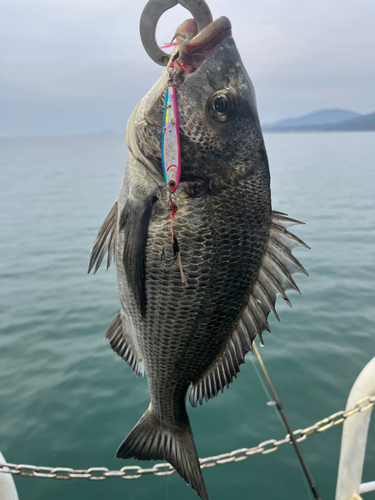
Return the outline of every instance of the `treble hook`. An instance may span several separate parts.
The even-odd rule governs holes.
[[[169,259],[168,260],[165,256],[165,252],[164,247],[162,250],[161,261],[165,268],[166,267],[170,267],[177,261],[179,252],[179,247],[177,239],[175,235],[173,237],[173,242],[172,246],[173,252],[173,257]]]
[[[142,13],[140,23],[140,32],[142,43],[147,53],[151,59],[160,65],[166,66],[170,57],[167,53],[160,49],[156,41],[156,30],[157,24],[160,18],[165,11],[179,4],[186,8],[193,16],[196,22],[198,33],[211,23],[213,20],[210,10],[205,0],[149,0]]]

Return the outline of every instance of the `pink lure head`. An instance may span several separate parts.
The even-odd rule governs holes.
[[[172,165],[166,169],[167,182],[167,186],[170,193],[174,193],[177,190],[178,186],[178,178],[177,180],[178,173],[178,169],[176,165]]]

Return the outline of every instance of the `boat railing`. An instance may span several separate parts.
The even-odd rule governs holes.
[[[339,466],[335,500],[359,500],[361,494],[375,490],[375,481],[365,483],[361,483],[366,449],[367,440],[372,408],[367,411],[359,411],[350,418],[345,420],[343,426]],[[350,392],[347,402],[346,408],[348,409],[352,407],[354,403],[365,396],[375,396],[375,356],[363,369],[357,378]]]
[[[346,409],[335,413],[304,429],[298,429],[293,432],[297,442],[303,441],[314,434],[324,432],[331,428],[343,423],[343,431],[336,494],[335,500],[362,500],[360,495],[375,490],[375,481],[361,483],[370,420],[372,409],[375,403],[375,356],[364,368],[353,385],[346,405]],[[0,452],[0,500],[19,500],[13,480],[12,475],[27,477],[56,479],[60,480],[81,479],[87,479],[93,481],[105,480],[114,477],[133,480],[148,475],[163,476],[173,474],[175,471],[169,463],[158,463],[149,468],[143,468],[137,465],[125,466],[119,470],[110,470],[105,467],[92,467],[86,470],[80,470],[64,467],[50,467],[8,463]],[[268,439],[251,448],[243,448],[219,455],[200,459],[201,468],[208,468],[233,462],[238,462],[257,454],[265,455],[277,451],[281,445],[292,443],[289,434],[283,439]]]

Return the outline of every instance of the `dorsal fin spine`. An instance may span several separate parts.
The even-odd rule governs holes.
[[[88,269],[88,274],[95,267],[93,274],[97,272],[104,258],[106,252],[108,252],[107,265],[108,270],[112,260],[115,256],[115,243],[117,220],[117,201],[116,201],[108,214],[99,230],[91,251]]]
[[[280,319],[277,313],[272,300],[268,293],[260,281],[258,279],[258,281],[255,286],[253,294],[259,293],[264,302],[262,303],[266,304],[273,313],[278,321],[280,321]]]
[[[276,268],[279,273],[286,279],[289,284],[291,288],[298,292],[300,295],[301,293],[298,287],[289,273],[282,263],[274,255],[267,251],[266,254],[267,257],[272,263]]]
[[[295,266],[298,271],[306,275],[308,275],[307,271],[304,268],[296,258],[292,255],[287,247],[286,247],[281,243],[272,238],[269,239],[268,248],[270,249],[271,253],[275,252],[281,255],[291,263]]]
[[[238,327],[241,340],[246,351],[252,350],[252,339],[251,339],[242,319],[240,319]]]
[[[266,330],[270,332],[271,331],[267,321],[267,318],[262,308],[252,294],[250,297],[250,304],[253,311],[253,312],[257,314],[259,319],[258,324],[261,324]]]
[[[261,268],[260,274],[260,278],[264,277],[277,291],[290,307],[292,307],[292,305],[289,300],[281,286],[269,270],[262,265]]]

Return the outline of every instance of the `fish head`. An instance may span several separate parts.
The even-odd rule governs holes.
[[[138,130],[138,141],[143,152],[161,173],[161,136],[163,119],[165,91],[172,74],[172,82],[176,90],[179,122],[181,157],[181,182],[192,182],[210,183],[210,187],[228,184],[242,176],[248,175],[260,162],[267,163],[264,145],[257,110],[254,88],[244,66],[232,36],[231,23],[226,17],[221,17],[198,33],[193,19],[187,20],[176,30],[175,38],[178,44],[171,56],[172,70],[167,68],[160,79],[140,103],[137,114]]]

